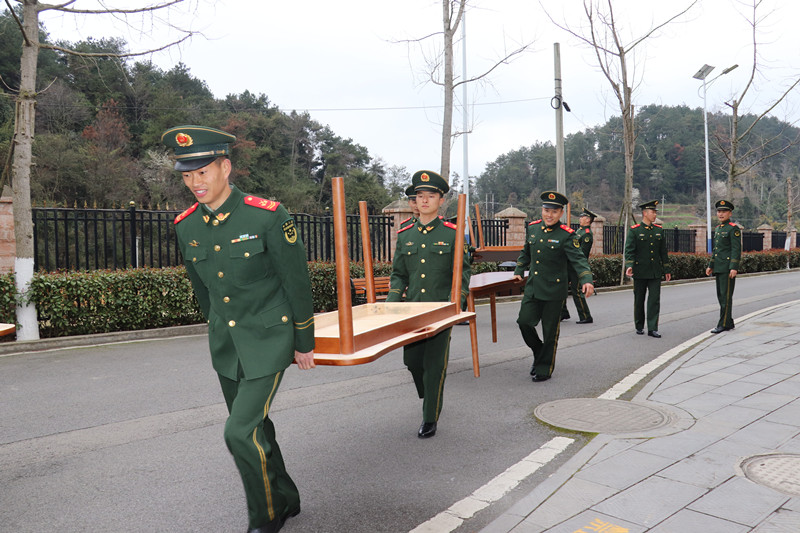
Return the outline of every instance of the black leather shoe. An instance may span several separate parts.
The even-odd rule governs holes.
[[[636,334],[639,335],[643,335],[644,333],[643,329],[636,329]]]
[[[720,332],[726,331],[726,328],[719,326],[717,326],[710,331],[710,333],[715,334],[722,333]]]
[[[593,319],[592,318],[588,318],[586,319],[577,321],[576,323],[579,324],[589,324],[593,323]]]
[[[655,331],[648,331],[648,336],[650,336],[656,338],[660,338],[662,337],[660,333],[659,332],[654,330]]]
[[[570,319],[572,317],[569,315],[564,315],[563,317],[562,315],[560,320],[562,321]]]
[[[434,436],[436,432],[437,426],[437,422],[423,422],[420,427],[418,433],[418,438],[429,438]]]
[[[284,524],[286,517],[279,517],[259,527],[255,528],[249,528],[246,533],[277,533],[280,531]]]
[[[550,376],[540,376],[536,374],[532,374],[532,381],[535,382],[541,382],[546,381],[550,379]]]

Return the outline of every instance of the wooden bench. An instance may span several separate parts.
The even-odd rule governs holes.
[[[366,282],[366,278],[351,278],[352,301],[353,305],[363,304],[367,302]],[[376,301],[386,301],[390,288],[390,276],[379,276],[374,278]]]

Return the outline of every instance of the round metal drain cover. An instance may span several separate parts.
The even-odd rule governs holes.
[[[613,434],[622,434],[647,432],[672,424],[675,419],[674,415],[668,411],[647,405],[619,400],[610,400],[595,398],[581,398],[557,400],[538,405],[533,414],[542,421],[553,426],[583,432]]]
[[[767,454],[754,456],[744,459],[739,466],[744,476],[756,483],[793,496],[800,496],[800,455],[784,454]]]

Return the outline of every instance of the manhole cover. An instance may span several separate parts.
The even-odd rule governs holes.
[[[619,400],[610,400],[594,398],[556,400],[539,405],[534,411],[534,415],[543,422],[558,427],[583,432],[613,434],[638,433],[654,430],[671,424],[675,418],[671,412],[646,405]]]
[[[800,455],[784,454],[767,454],[754,456],[744,459],[739,465],[744,476],[754,482],[792,496],[800,496]]]

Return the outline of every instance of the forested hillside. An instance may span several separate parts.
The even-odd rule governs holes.
[[[204,81],[194,77],[188,67],[180,63],[166,71],[147,61],[81,58],[44,49],[39,53],[36,133],[31,185],[34,205],[113,207],[134,201],[143,206],[182,208],[194,201],[170,166],[168,154],[158,141],[162,131],[179,124],[203,124],[227,130],[239,138],[233,147],[234,181],[245,191],[282,201],[293,212],[319,213],[330,207],[330,178],[345,177],[349,212],[355,212],[358,199],[367,201],[371,212],[377,212],[401,195],[411,176],[405,167],[389,166],[356,140],[341,137],[306,113],[284,112],[265,95],[244,86],[241,93],[215,99]],[[703,119],[701,108],[648,106],[638,108],[634,187],[639,199],[662,199],[669,205],[680,206],[681,220],[705,217],[705,181]],[[797,177],[800,149],[794,144],[800,130],[774,118],[761,119],[747,139],[756,161],[765,153],[785,148],[779,156],[764,161],[739,180],[733,199],[737,206],[735,219],[751,229],[766,221],[781,229],[787,220],[787,179]],[[586,206],[616,223],[621,208],[624,174],[620,117],[612,117],[607,123],[568,136],[565,145],[567,191],[575,209]],[[484,218],[511,205],[534,215],[540,207],[539,192],[555,187],[555,147],[549,143],[539,143],[497,156],[477,179],[471,198],[484,204]],[[0,17],[0,157],[4,163],[3,180],[8,180],[14,109],[14,88],[18,87],[21,40],[16,23],[6,10]],[[724,196],[727,164],[716,143],[725,144],[730,117],[719,112],[709,117],[713,199]],[[59,45],[87,52],[126,52],[128,43],[121,39],[89,40]],[[755,117],[745,115],[739,129],[743,132]],[[459,190],[459,177],[452,176],[453,195]],[[516,138],[503,139],[510,146],[520,146]],[[41,40],[49,42],[45,28],[41,28]],[[795,179],[794,189],[800,191],[800,179]]]
[[[650,105],[640,108],[636,121],[638,132],[635,161],[634,186],[642,200],[662,199],[671,204],[688,204],[699,218],[705,218],[705,179],[703,109]],[[735,219],[751,228],[767,221],[781,228],[787,217],[787,178],[794,178],[795,191],[800,190],[797,178],[800,147],[794,145],[800,130],[773,118],[767,118],[757,123],[749,140],[750,146],[756,148],[754,158],[786,146],[785,151],[778,156],[767,159],[739,181],[733,200],[737,207]],[[624,177],[624,163],[622,151],[621,121],[614,116],[606,124],[570,135],[565,140],[566,187],[575,209],[584,206],[602,213],[613,222],[617,220],[621,205]],[[539,192],[556,187],[555,146],[549,143],[537,143],[502,155],[488,165],[477,181],[477,196],[490,214],[512,205],[530,213],[536,212],[540,204]],[[722,114],[709,114],[710,169],[713,201],[725,194],[727,162],[716,144],[725,141],[730,117]],[[752,123],[754,116],[745,116],[739,126],[742,131]],[[761,146],[770,138],[770,147]]]
[[[359,200],[367,200],[371,211],[378,211],[401,194],[401,184],[411,179],[404,168],[389,168],[379,159],[373,158],[364,146],[339,136],[304,113],[284,113],[266,96],[242,88],[242,93],[216,99],[203,80],[196,79],[183,63],[165,72],[149,62],[134,62],[115,59],[79,58],[43,49],[39,54],[38,75],[37,120],[31,185],[33,204],[118,206],[133,201],[143,205],[183,208],[193,201],[176,173],[171,170],[166,153],[159,141],[161,132],[174,125],[199,124],[217,127],[235,134],[239,139],[233,147],[234,180],[243,190],[283,201],[291,210],[315,213],[330,205],[330,178],[345,175],[351,212]],[[14,88],[19,87],[21,39],[16,23],[6,10],[0,17],[0,89],[0,157],[7,168],[13,130]],[[55,43],[86,52],[125,52],[128,45],[121,39],[89,40],[75,43]],[[42,41],[49,41],[42,27]]]

